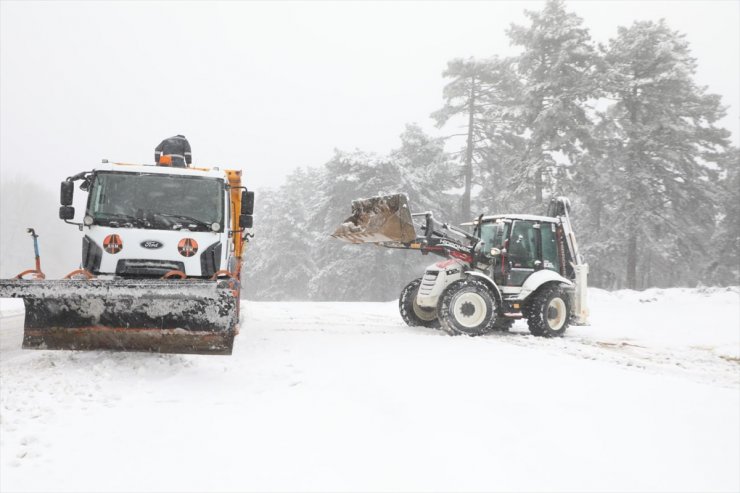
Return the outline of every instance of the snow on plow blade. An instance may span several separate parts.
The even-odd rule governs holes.
[[[23,298],[26,309],[24,331],[23,348],[32,349],[103,350],[195,354],[231,354],[237,327],[237,299],[228,281],[172,280],[0,280],[0,298]]]
[[[338,239],[352,243],[370,243],[393,242],[409,243],[416,239],[415,230],[408,204],[408,200],[405,194],[398,194],[394,195],[382,196],[352,201],[352,215],[343,222],[335,231],[332,236]]]

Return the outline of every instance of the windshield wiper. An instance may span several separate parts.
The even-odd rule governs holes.
[[[132,225],[132,226],[137,225],[144,223],[143,219],[128,214],[120,213],[111,213],[99,212],[95,214],[95,218],[104,220],[109,223],[114,223],[119,224],[120,221],[124,224],[128,223]]]
[[[212,225],[202,220],[185,215],[158,212],[154,215],[161,216],[167,218],[171,218],[190,223],[192,223],[188,225],[194,225],[202,227],[210,230]]]

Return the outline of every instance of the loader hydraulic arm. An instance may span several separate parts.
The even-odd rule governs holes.
[[[425,234],[410,242],[383,242],[378,245],[388,248],[407,249],[419,250],[423,255],[431,253],[447,258],[456,258],[472,263],[474,247],[479,238],[446,223],[442,223],[436,220],[431,212],[411,214],[414,218],[423,217],[424,223],[417,226]]]

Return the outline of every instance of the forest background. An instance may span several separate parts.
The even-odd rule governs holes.
[[[549,0],[541,11],[526,11],[527,25],[512,25],[506,32],[512,44],[520,48],[518,56],[451,59],[442,75],[447,81],[439,108],[432,113],[439,127],[449,130],[445,138],[431,138],[416,124],[408,123],[397,148],[387,155],[340,150],[323,166],[296,169],[279,189],[259,192],[255,217],[257,234],[250,244],[245,285],[249,298],[267,300],[390,300],[433,259],[417,253],[342,243],[328,236],[350,213],[351,200],[380,194],[407,193],[413,212],[433,211],[436,217],[455,224],[485,213],[544,213],[550,198],[562,195],[570,197],[578,240],[590,268],[590,285],[606,289],[739,284],[740,169],[738,148],[731,145],[730,132],[716,124],[726,113],[720,97],[695,82],[696,64],[685,36],[662,21],[642,21],[618,28],[617,35],[604,45],[593,42],[583,21],[560,0]]]

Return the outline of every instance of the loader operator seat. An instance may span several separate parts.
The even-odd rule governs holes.
[[[155,161],[157,165],[180,167],[189,167],[192,162],[191,148],[187,139],[182,135],[179,134],[163,140],[155,149]],[[161,158],[169,155],[168,159],[162,160]]]

